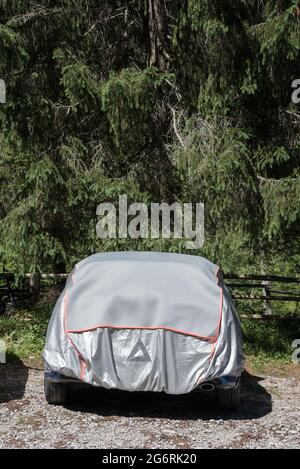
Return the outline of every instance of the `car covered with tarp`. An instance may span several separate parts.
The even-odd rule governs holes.
[[[65,402],[68,388],[73,382],[89,384],[98,387],[128,391],[148,391],[172,394],[185,394],[195,390],[215,393],[220,404],[227,408],[237,408],[240,396],[240,378],[244,363],[241,328],[228,288],[224,284],[220,268],[202,257],[182,254],[146,252],[114,252],[94,254],[78,263],[69,275],[65,287],[56,304],[49,323],[43,357],[45,364],[45,396],[49,403],[57,404]]]

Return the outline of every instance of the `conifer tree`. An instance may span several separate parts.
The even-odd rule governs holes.
[[[117,202],[119,194],[127,193],[130,201],[176,201],[205,202],[206,242],[200,252],[230,268],[240,268],[245,262],[256,270],[262,258],[274,269],[296,270],[300,264],[299,247],[300,215],[299,104],[292,102],[292,82],[300,77],[300,25],[299,2],[294,0],[230,0],[225,2],[206,0],[149,0],[142,2],[135,0],[44,0],[38,1],[0,0],[0,79],[5,80],[7,92],[6,104],[0,103],[0,230],[1,234],[0,249],[3,268],[21,271],[63,271],[79,259],[95,251],[121,249],[143,249],[182,250],[182,243],[160,241],[100,240],[96,237],[96,206],[103,201]]]

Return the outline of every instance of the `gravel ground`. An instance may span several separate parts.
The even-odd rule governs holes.
[[[216,448],[300,448],[300,377],[299,368],[291,375],[283,377],[273,376],[254,376],[247,373],[243,376],[241,409],[235,413],[221,412],[216,409],[212,400],[200,398],[199,394],[179,397],[151,394],[147,393],[131,394],[96,389],[78,390],[73,393],[72,403],[66,407],[50,406],[45,402],[43,392],[43,373],[41,369],[28,368],[21,362],[0,365],[0,448],[155,448],[159,449]]]

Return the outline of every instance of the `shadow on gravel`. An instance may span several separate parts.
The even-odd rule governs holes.
[[[4,364],[0,364],[0,404],[8,402],[14,400],[18,400],[23,398],[26,384],[28,377],[28,369],[20,359],[12,354],[7,355],[7,363]]]
[[[132,393],[115,390],[108,390],[96,388],[85,388],[72,390],[72,398],[70,404],[66,407],[70,410],[91,413],[103,416],[116,416],[154,418],[163,418],[185,420],[193,420],[198,419],[207,420],[211,419],[224,420],[245,420],[261,418],[272,411],[272,402],[271,395],[259,383],[264,379],[245,372],[242,378],[242,386],[241,405],[239,410],[235,412],[223,411],[217,408],[212,392],[209,396],[202,393],[196,392],[187,395],[175,396],[168,395],[161,393],[136,392]]]

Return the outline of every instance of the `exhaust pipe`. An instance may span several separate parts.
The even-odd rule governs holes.
[[[213,383],[209,382],[204,382],[199,385],[199,387],[201,391],[210,392],[214,391],[215,387],[215,385]]]

